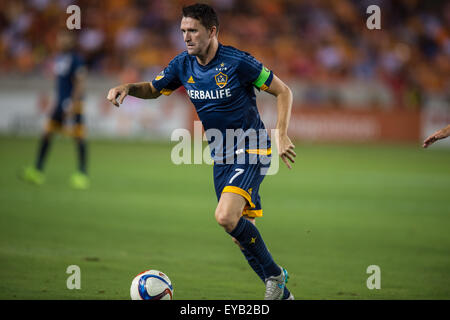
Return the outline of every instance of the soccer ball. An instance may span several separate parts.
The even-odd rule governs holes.
[[[139,273],[133,280],[131,284],[130,291],[130,295],[132,300],[172,300],[173,296],[173,287],[170,280],[167,275],[157,270],[146,270],[146,271]]]

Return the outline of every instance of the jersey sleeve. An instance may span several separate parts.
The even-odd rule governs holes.
[[[178,71],[177,64],[177,59],[173,59],[165,69],[158,74],[152,82],[153,86],[162,94],[166,95],[170,95],[171,93],[182,85],[181,81],[179,79],[177,69]]]
[[[238,71],[239,77],[241,84],[245,86],[252,85],[259,90],[267,90],[271,83],[273,79],[273,72],[267,68],[260,62],[252,56],[247,54],[240,59],[239,67]]]

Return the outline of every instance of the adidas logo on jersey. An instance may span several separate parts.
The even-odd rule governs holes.
[[[188,83],[195,83],[195,82],[192,76],[191,75],[187,82]]]

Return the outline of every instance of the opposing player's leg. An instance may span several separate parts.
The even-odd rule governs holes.
[[[35,165],[31,165],[24,168],[22,172],[20,173],[19,177],[28,182],[37,185],[42,185],[45,181],[45,176],[43,171],[44,163],[50,145],[52,134],[46,133],[40,138],[37,156],[36,160]]]
[[[58,108],[55,108],[51,115],[51,116],[46,125],[43,133],[39,141],[37,154],[34,166],[29,166],[24,169],[20,175],[21,178],[26,181],[38,185],[45,183],[44,167],[50,148],[52,140],[53,134],[61,129],[64,120],[64,116],[62,110]]]
[[[90,185],[90,181],[87,174],[86,165],[86,143],[84,139],[79,138],[75,138],[75,142],[77,150],[78,158],[78,170],[70,176],[70,184],[73,188],[78,189],[88,189]]]
[[[81,102],[78,102],[74,107],[74,122],[73,135],[75,142],[77,151],[78,167],[78,171],[71,175],[70,182],[71,186],[76,189],[85,189],[89,188],[90,182],[87,173],[87,148],[85,136],[85,129],[83,121],[82,106]]]

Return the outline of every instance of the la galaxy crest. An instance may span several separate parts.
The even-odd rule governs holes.
[[[214,76],[216,84],[220,87],[218,88],[222,88],[226,86],[228,80],[228,76],[222,72],[220,72]]]

